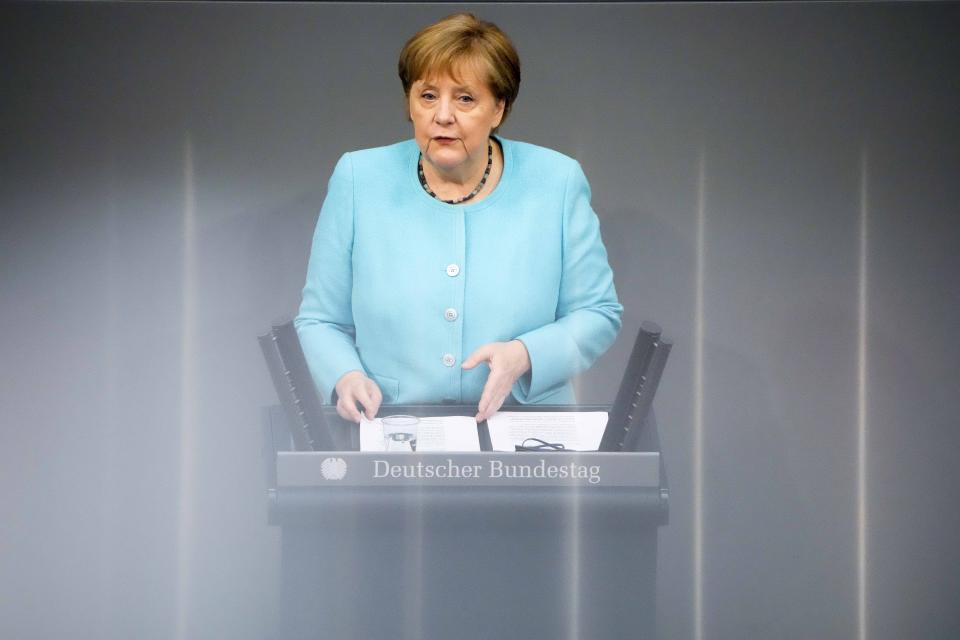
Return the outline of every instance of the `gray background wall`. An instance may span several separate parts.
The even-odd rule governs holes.
[[[677,342],[657,402],[672,487],[672,521],[662,532],[658,607],[663,638],[755,638],[960,637],[958,374],[958,150],[957,3],[777,4],[463,5],[511,33],[523,58],[521,97],[502,134],[577,156],[589,177],[625,312],[625,328],[614,348],[579,382],[582,401],[609,401],[641,319],[656,319]],[[11,638],[267,638],[276,617],[278,533],[266,526],[258,436],[260,408],[275,400],[254,336],[297,307],[313,225],[333,163],[342,152],[409,137],[395,65],[397,50],[417,28],[458,8],[451,5],[127,4],[6,4],[0,11],[0,292],[0,636]],[[866,628],[858,625],[857,437],[866,433]],[[861,216],[866,215],[866,412],[858,412]]]

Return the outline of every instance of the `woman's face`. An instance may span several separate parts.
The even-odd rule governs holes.
[[[497,100],[472,66],[465,64],[458,70],[459,82],[447,75],[418,80],[411,87],[409,98],[409,109],[416,141],[425,159],[439,171],[450,174],[470,174],[480,162],[486,165],[488,140],[492,130],[501,123],[505,102]]]

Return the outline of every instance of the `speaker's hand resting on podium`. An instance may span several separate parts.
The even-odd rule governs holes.
[[[373,420],[376,415],[382,401],[382,392],[376,383],[360,371],[355,370],[345,373],[337,382],[335,387],[338,398],[336,408],[339,415],[344,419],[359,423],[361,415],[357,407],[358,403],[362,406],[368,420]]]
[[[509,395],[515,382],[531,368],[529,353],[521,340],[514,340],[507,342],[493,342],[482,345],[461,364],[462,369],[471,369],[484,361],[488,364],[490,371],[479,400],[476,421],[481,422],[497,411]]]

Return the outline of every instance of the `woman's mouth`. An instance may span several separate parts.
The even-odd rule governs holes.
[[[434,140],[435,141],[440,144],[450,144],[456,141],[456,138],[444,137],[435,137]]]

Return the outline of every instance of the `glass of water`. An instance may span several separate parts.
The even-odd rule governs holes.
[[[416,444],[419,421],[418,417],[407,415],[390,415],[382,419],[385,450],[389,452],[405,452],[416,451]]]

